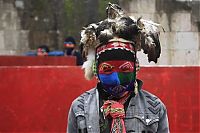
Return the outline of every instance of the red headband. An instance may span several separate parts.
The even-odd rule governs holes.
[[[98,57],[101,53],[106,51],[107,50],[117,49],[121,49],[132,52],[132,53],[136,53],[133,51],[135,50],[133,46],[130,42],[122,42],[119,41],[115,42],[109,42],[108,44],[98,47],[96,52],[97,56]]]

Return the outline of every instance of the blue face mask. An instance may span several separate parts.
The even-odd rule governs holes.
[[[99,79],[101,82],[101,83],[105,90],[107,92],[115,97],[119,97],[123,95],[126,91],[130,91],[133,90],[134,83],[135,79],[134,73],[126,73],[114,72],[110,74],[98,74],[99,78]]]
[[[124,60],[114,60],[110,61],[106,61],[101,63],[98,68],[98,76],[101,83],[104,88],[105,91],[111,95],[112,95],[115,97],[119,97],[123,96],[124,93],[128,91],[132,91],[133,89],[135,78],[135,66],[134,62],[132,62]]]
[[[74,48],[65,48],[65,51],[66,55],[72,55],[72,52]]]

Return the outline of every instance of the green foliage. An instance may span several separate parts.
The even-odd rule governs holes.
[[[80,31],[82,27],[86,22],[86,18],[87,20],[85,9],[86,11],[85,1],[83,0],[79,1],[81,0],[65,0],[65,35],[68,36],[76,36],[74,37],[79,38],[80,35]]]
[[[69,36],[75,36],[78,40],[80,36],[80,32],[83,26],[84,26],[91,22],[88,17],[90,12],[88,12],[88,8],[92,8],[90,7],[88,7],[92,4],[87,2],[94,2],[91,0],[65,0],[65,26],[64,30],[65,32],[65,36],[71,35]],[[93,16],[98,16],[98,17],[94,19],[99,19],[97,20],[92,20],[92,21],[97,22],[101,20],[106,18],[106,7],[107,7],[109,2],[118,4],[119,2],[119,0],[98,0],[98,1],[95,6],[95,7],[93,8],[98,7],[98,9],[91,9],[98,12],[95,13],[97,14]]]
[[[74,6],[73,0],[65,0],[65,12],[67,16],[67,17],[71,18],[73,14],[73,13],[74,8],[73,10]]]
[[[44,12],[46,8],[47,4],[48,6],[48,1],[46,0],[33,0],[31,1],[32,5],[33,11],[35,14],[40,14]]]

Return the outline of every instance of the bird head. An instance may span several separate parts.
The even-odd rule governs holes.
[[[124,12],[120,6],[116,4],[113,4],[109,2],[108,7],[107,5],[106,11],[108,19],[114,19],[120,17],[122,17],[124,14]]]

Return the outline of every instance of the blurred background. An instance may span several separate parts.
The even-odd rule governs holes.
[[[0,132],[35,132],[39,133],[48,132],[66,132],[68,110],[69,110],[72,101],[80,94],[96,85],[96,80],[88,81],[84,78],[83,70],[78,65],[83,63],[80,57],[79,47],[77,48],[80,38],[80,32],[82,27],[90,23],[96,23],[106,18],[105,8],[107,7],[108,2],[117,3],[126,11],[129,16],[139,17],[159,23],[164,27],[165,32],[161,31],[160,39],[161,43],[161,56],[158,60],[158,64],[148,63],[146,55],[142,51],[137,53],[141,67],[138,77],[144,81],[144,88],[159,97],[166,105],[168,112],[171,133],[200,133],[200,128],[199,124],[200,100],[200,37],[200,0],[0,0],[0,103]]]
[[[161,56],[157,65],[200,65],[200,32],[199,34],[200,27],[200,0],[80,0],[26,0],[0,0],[0,55],[21,55],[28,51],[35,50],[39,45],[45,44],[52,50],[62,50],[64,39],[68,36],[73,36],[78,44],[79,43],[80,37],[80,32],[82,27],[90,23],[94,23],[106,18],[105,9],[109,1],[119,4],[130,16],[134,16],[137,18],[141,16],[145,19],[160,23],[164,28],[166,32],[161,32],[161,41],[162,49]],[[147,57],[143,58],[145,55],[140,52],[138,54],[141,65],[156,65],[153,63],[148,64]]]

